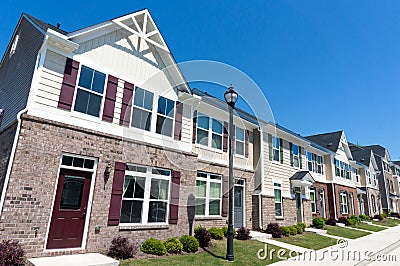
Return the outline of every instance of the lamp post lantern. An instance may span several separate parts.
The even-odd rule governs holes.
[[[236,103],[238,96],[237,92],[233,89],[232,84],[224,94],[225,99],[229,109],[229,192],[228,225],[227,249],[226,259],[229,261],[234,261],[233,237],[233,187],[234,189],[233,180],[233,154],[234,140],[232,136],[234,135],[233,112],[235,103]]]

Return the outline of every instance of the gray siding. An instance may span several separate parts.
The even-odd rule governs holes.
[[[5,110],[5,114],[2,125],[0,127],[0,132],[16,121],[18,112],[25,108],[27,103],[30,88],[37,58],[38,52],[42,44],[44,36],[31,24],[23,17],[19,26],[16,30],[16,34],[19,34],[19,41],[15,53],[10,57],[9,57],[11,45],[6,50],[0,70],[0,108]]]

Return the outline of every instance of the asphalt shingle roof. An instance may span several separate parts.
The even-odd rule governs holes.
[[[38,19],[26,13],[23,13],[23,15],[24,15],[31,20],[40,28],[44,31],[48,31],[46,30],[49,29],[49,28],[62,34],[66,34],[69,33],[55,26]]]
[[[342,134],[343,131],[339,131],[335,132],[327,133],[315,135],[305,137],[305,138],[318,144],[323,147],[328,149],[334,152],[336,152],[339,146],[340,141]]]

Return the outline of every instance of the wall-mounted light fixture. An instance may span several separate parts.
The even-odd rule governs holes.
[[[111,173],[112,167],[111,168],[111,163],[108,163],[105,169],[104,174],[104,188],[109,179]]]

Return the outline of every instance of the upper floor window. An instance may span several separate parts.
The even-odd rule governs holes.
[[[158,101],[157,116],[156,133],[172,137],[173,130],[174,106],[174,101],[171,100],[164,97],[160,96]]]
[[[300,154],[299,150],[299,146],[291,143],[291,162],[292,166],[297,167],[297,168],[300,167],[300,161],[299,154]]]
[[[378,186],[378,183],[377,174],[374,173],[373,177],[374,181],[374,186]]]
[[[351,172],[350,167],[348,164],[336,159],[335,160],[335,172],[336,176],[342,177],[347,179],[351,179]]]
[[[370,170],[366,170],[365,173],[367,178],[368,184],[372,184],[371,179],[371,174]]]
[[[324,174],[324,170],[323,157],[319,155],[310,152],[306,152],[307,156],[307,160],[308,170],[316,173],[323,174]]]
[[[197,134],[197,143],[203,145],[221,150],[222,150],[223,127],[222,122],[216,119],[207,116],[203,114],[199,113],[198,117]]]
[[[93,116],[98,117],[100,116],[101,105],[103,97],[105,82],[106,75],[83,65],[82,65],[79,78],[78,86],[76,94],[74,110],[79,112]]]
[[[281,139],[274,136],[272,136],[272,159],[276,161],[280,161],[281,160],[280,156],[281,144],[282,140]]]
[[[222,193],[222,176],[214,174],[206,173],[202,173],[198,172],[196,180],[196,197],[195,214],[202,216],[217,216],[221,215]]]
[[[9,57],[11,57],[16,51],[16,50],[18,43],[19,39],[19,35],[18,33],[15,37],[13,42],[9,53]]]
[[[131,126],[137,128],[144,129],[142,130],[150,131],[151,123],[152,111],[154,94],[146,90],[136,87],[135,92],[133,104],[132,119]]]
[[[359,182],[359,170],[355,168],[353,168],[353,171],[354,179],[357,181],[355,182]]]
[[[1,125],[3,120],[4,114],[5,113],[3,109],[0,109],[0,127]]]
[[[245,130],[241,128],[237,127],[235,127],[235,138],[236,140],[235,145],[235,150],[236,154],[245,156],[244,155],[245,149]]]

